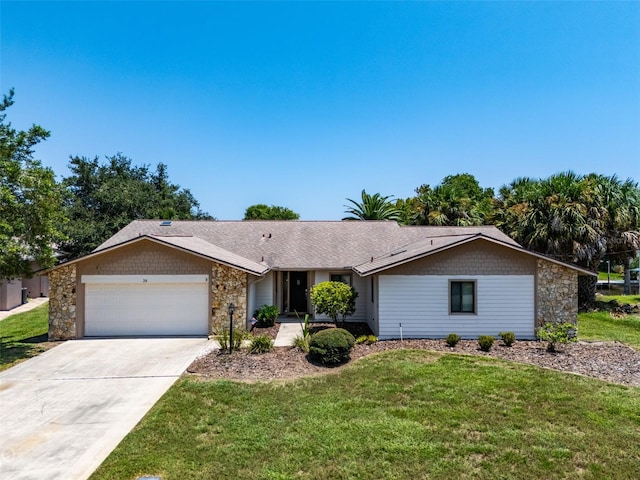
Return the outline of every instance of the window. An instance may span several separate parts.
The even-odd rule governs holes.
[[[476,305],[475,298],[476,294],[475,290],[476,285],[476,281],[450,281],[450,313],[476,313]]]
[[[337,282],[341,282],[346,284],[350,286],[352,285],[351,278],[351,274],[346,273],[344,274],[330,274],[330,281]]]

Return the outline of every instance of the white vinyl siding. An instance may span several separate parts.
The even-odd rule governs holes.
[[[262,306],[265,305],[274,305],[274,272],[270,272],[264,276],[266,277],[260,279],[256,282],[251,284],[249,290],[249,309],[247,313],[249,317],[253,316],[254,312]]]
[[[195,278],[188,276],[177,276],[166,278],[162,276],[152,276],[142,279],[132,275],[128,282],[126,276],[115,276],[109,279],[102,279],[97,276],[82,276],[85,282],[85,336],[161,336],[184,335],[207,335],[209,322],[208,315],[208,278],[203,275],[198,277],[200,283],[188,283]],[[105,283],[94,283],[99,280]],[[118,277],[118,282],[113,282]]]
[[[457,333],[464,338],[477,338],[480,334],[495,335],[502,331],[513,331],[517,338],[534,338],[534,277],[529,275],[489,276],[400,276],[379,275],[379,335],[380,339],[399,338],[401,322],[404,338],[420,337],[433,338],[441,338],[451,333]],[[472,281],[476,281],[476,314],[449,314],[450,301],[449,281]]]

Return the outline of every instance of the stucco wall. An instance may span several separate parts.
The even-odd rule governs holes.
[[[14,279],[10,280],[6,280],[0,281],[0,310],[10,310],[22,304],[22,281],[19,279]]]
[[[538,258],[537,263],[536,296],[537,304],[536,328],[547,322],[565,322],[576,323],[578,311],[578,277],[577,272],[566,267]]]
[[[76,277],[76,265],[72,264],[52,271],[49,274],[50,295],[49,308],[49,340],[64,340],[76,338],[76,317],[77,309],[76,302],[77,296]]]
[[[477,240],[444,251],[385,271],[384,275],[465,275],[469,274],[478,275],[534,275],[536,271],[536,259],[529,255],[482,240]]]
[[[211,267],[211,329],[210,334],[218,333],[221,329],[229,326],[229,318],[228,307],[230,303],[234,304],[236,308],[234,314],[234,328],[246,328],[247,324],[247,274],[241,271],[221,264],[213,263]]]

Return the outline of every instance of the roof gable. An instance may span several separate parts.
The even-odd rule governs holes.
[[[261,276],[268,272],[270,268],[265,265],[254,262],[195,237],[168,237],[158,236],[143,235],[131,238],[119,243],[102,248],[96,250],[90,254],[59,265],[61,267],[101,255],[131,244],[142,241],[148,241],[156,243],[191,254],[250,273],[254,275]]]
[[[480,241],[487,241],[518,252],[570,268],[584,275],[595,275],[594,273],[572,264],[556,260],[550,257],[525,249],[515,242],[505,242],[499,239],[488,236],[481,233],[470,235],[456,235],[428,238],[415,242],[400,249],[388,252],[376,258],[372,257],[370,261],[354,266],[353,270],[361,276],[366,276],[390,269],[398,266],[473,242]]]

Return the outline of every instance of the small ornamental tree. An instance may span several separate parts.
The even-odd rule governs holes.
[[[577,342],[577,329],[576,325],[566,322],[567,323],[548,322],[536,330],[536,333],[539,339],[548,342],[547,347],[547,351],[553,353],[558,352],[556,344],[566,345],[570,342]]]
[[[355,311],[355,301],[358,295],[357,291],[352,287],[342,282],[328,281],[322,282],[312,287],[311,292],[311,302],[315,309],[316,313],[328,315],[333,321],[337,325],[339,317],[343,325],[346,317],[352,315]]]

